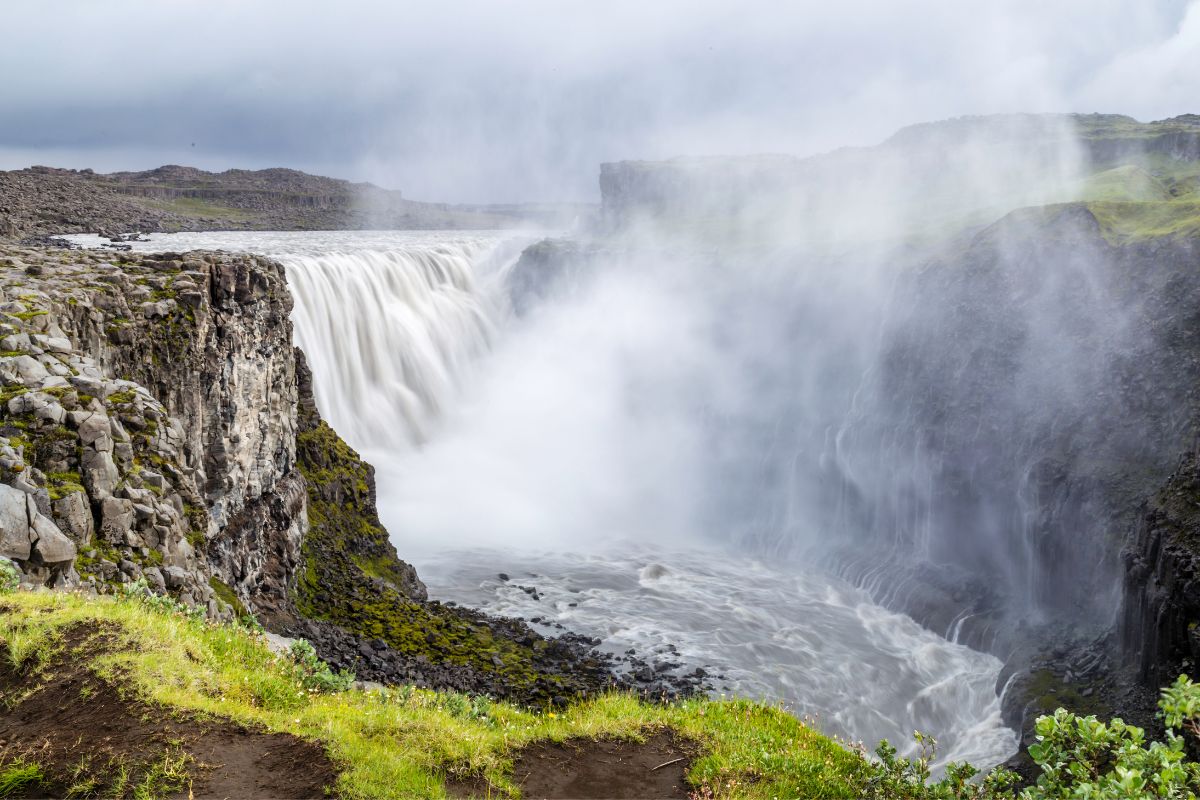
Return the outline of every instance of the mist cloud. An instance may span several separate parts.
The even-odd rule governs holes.
[[[415,3],[221,2],[122,0],[7,3],[0,62],[0,168],[42,163],[102,169],[142,169],[173,161],[211,168],[289,166],[402,188],[410,197],[455,201],[594,198],[599,161],[707,153],[784,152],[806,154],[848,144],[872,144],[905,124],[963,114],[1015,111],[1106,111],[1152,119],[1193,111],[1200,89],[1200,2],[1128,0],[964,3],[945,0],[818,2],[552,2],[548,1]]]

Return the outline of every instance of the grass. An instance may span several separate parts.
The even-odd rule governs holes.
[[[129,686],[150,701],[194,714],[224,717],[321,742],[342,771],[336,791],[343,798],[443,798],[445,776],[484,775],[505,794],[515,790],[511,774],[513,750],[535,740],[562,740],[579,736],[639,739],[667,727],[695,741],[702,748],[688,775],[694,784],[717,798],[853,797],[861,794],[868,762],[859,754],[814,731],[782,708],[740,700],[693,699],[668,705],[650,704],[617,692],[573,705],[561,712],[537,713],[481,698],[402,687],[376,692],[350,691],[329,695],[303,690],[290,666],[270,652],[261,638],[244,629],[207,623],[149,609],[135,600],[46,592],[20,592],[3,597],[0,636],[22,663],[35,657],[53,665],[64,628],[81,623],[103,624],[116,645],[89,665],[99,674]],[[185,764],[163,760],[164,779],[178,780]]]
[[[0,766],[0,799],[25,794],[28,790],[41,784],[45,777],[41,766],[36,763],[19,760]]]
[[[165,200],[157,199],[141,198],[141,202],[152,207],[186,216],[217,220],[226,220],[240,222],[250,221],[254,218],[253,214],[245,210],[223,205],[199,198],[178,197]]]
[[[1137,165],[1129,164],[1092,174],[1086,179],[1080,191],[1080,196],[1084,199],[1098,201],[1148,202],[1172,200],[1171,192],[1166,184],[1154,175]]]
[[[1099,201],[1087,202],[1086,206],[1096,218],[1106,239],[1113,244],[1125,244],[1165,237],[1200,237],[1200,200],[1175,200],[1174,201],[1148,202]]]

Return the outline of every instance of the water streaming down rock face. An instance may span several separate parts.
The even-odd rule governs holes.
[[[818,534],[824,521],[807,495],[823,493],[819,471],[796,453],[819,451],[829,434],[812,421],[836,419],[837,397],[825,391],[832,375],[849,388],[861,380],[859,359],[839,362],[833,345],[801,362],[782,343],[840,330],[847,346],[858,342],[853,319],[830,323],[842,311],[834,301],[795,313],[797,297],[831,297],[821,265],[797,274],[790,263],[730,283],[731,265],[687,258],[609,259],[590,275],[530,305],[519,321],[506,313],[505,256],[493,237],[456,234],[231,234],[171,237],[169,247],[234,247],[275,255],[287,264],[296,300],[297,337],[312,359],[322,411],[377,468],[381,510],[401,553],[415,561],[434,594],[564,624],[605,639],[614,650],[632,646],[665,659],[719,670],[729,691],[788,701],[797,712],[817,715],[829,730],[871,742],[885,736],[903,745],[914,727],[938,732],[944,756],[994,764],[1013,752],[1014,736],[1001,722],[996,693],[1000,661],[950,642],[877,605],[864,593],[798,560],[764,564],[755,558],[797,553],[786,540]],[[539,588],[539,600],[494,578],[502,569]],[[476,544],[503,545],[503,552],[456,550]],[[776,499],[797,497],[782,513]]]
[[[494,243],[473,239],[410,246],[401,250],[293,256],[286,259],[290,284],[298,301],[295,312],[297,344],[305,351],[317,376],[316,393],[318,404],[348,440],[360,447],[405,442],[417,444],[426,440],[471,362],[489,347],[494,325],[488,299],[477,289],[472,264]]]

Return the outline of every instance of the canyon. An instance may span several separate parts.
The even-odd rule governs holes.
[[[1113,115],[1029,116],[939,122],[903,130],[881,145],[803,159],[782,156],[615,163],[600,167],[601,211],[572,235],[530,236],[480,268],[496,243],[394,240],[369,257],[347,245],[200,238],[196,249],[161,251],[160,239],[89,250],[46,246],[46,234],[386,227],[485,228],[512,225],[504,214],[430,206],[285,171],[212,175],[179,167],[102,177],[54,170],[4,174],[0,188],[0,270],[4,423],[0,430],[3,548],[26,584],[109,594],[138,579],[219,621],[251,614],[274,633],[311,640],[324,660],[372,682],[409,682],[554,706],[616,686],[672,696],[711,686],[701,652],[640,651],[622,661],[592,634],[555,629],[585,618],[543,566],[511,580],[461,564],[438,570],[439,592],[458,591],[490,613],[436,600],[395,542],[475,523],[463,498],[423,517],[394,500],[475,472],[453,447],[526,417],[455,417],[457,403],[524,379],[554,400],[560,387],[524,370],[500,378],[474,363],[528,364],[532,338],[584,342],[574,361],[618,366],[620,417],[580,402],[561,445],[625,495],[560,494],[530,454],[504,463],[511,477],[539,481],[541,513],[522,518],[495,504],[484,541],[526,527],[592,542],[615,530],[679,532],[699,564],[668,548],[636,562],[638,587],[669,598],[671,573],[739,587],[740,575],[714,573],[705,553],[745,553],[792,577],[817,567],[857,593],[845,602],[895,628],[906,617],[926,630],[903,633],[986,677],[977,718],[1030,735],[1034,718],[1059,706],[1152,724],[1153,690],[1200,659],[1195,531],[1200,199],[1200,117],[1144,123]],[[585,337],[559,319],[570,313],[594,314],[614,327],[640,312],[665,324]],[[661,471],[658,485],[578,431],[589,423]],[[188,216],[196,201],[238,214]],[[995,762],[1016,743],[995,741],[985,752]],[[393,311],[407,303],[421,313],[403,321]],[[498,319],[511,326],[509,341],[492,334]],[[871,736],[854,717],[846,733]]]

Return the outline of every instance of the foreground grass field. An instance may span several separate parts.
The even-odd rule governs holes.
[[[812,730],[783,709],[745,701],[690,700],[667,705],[649,704],[627,695],[613,694],[557,712],[536,713],[480,698],[401,687],[371,692],[352,690],[330,694],[303,688],[290,659],[270,652],[263,637],[240,627],[216,626],[167,609],[155,609],[136,599],[92,598],[66,593],[20,592],[0,597],[0,637],[12,667],[24,673],[47,674],[86,650],[66,646],[67,631],[93,630],[106,636],[106,645],[87,657],[91,671],[172,715],[220,717],[321,743],[341,772],[334,793],[345,798],[444,798],[446,780],[484,777],[498,796],[516,796],[511,757],[524,745],[539,740],[560,741],[576,737],[612,737],[639,740],[664,729],[673,730],[699,747],[687,776],[700,798],[861,797],[868,774],[868,762],[859,754]],[[37,777],[39,766],[35,756],[0,766],[0,792],[6,775]]]

